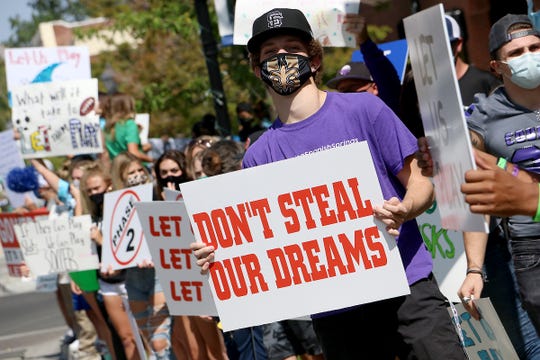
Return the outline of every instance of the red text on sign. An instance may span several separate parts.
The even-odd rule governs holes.
[[[281,288],[323,279],[355,272],[361,268],[366,270],[387,265],[387,256],[383,244],[379,241],[380,235],[377,227],[369,227],[363,231],[359,229],[355,231],[352,240],[345,234],[339,234],[336,239],[331,236],[323,237],[322,242],[322,249],[317,240],[312,240],[297,244],[267,250],[267,255],[271,262],[275,274],[277,287]],[[323,252],[327,260],[324,264],[319,256]],[[338,250],[339,246],[342,251]]]
[[[217,296],[220,300],[229,300],[233,295],[237,297],[242,297],[251,294],[255,294],[261,291],[268,291],[268,286],[261,271],[261,267],[257,256],[253,254],[244,255],[212,263],[210,267],[210,273],[215,291]]]
[[[149,216],[149,225],[150,233],[155,237],[161,237],[159,236],[168,237],[174,236],[181,237],[181,224],[182,216],[158,216],[157,218],[153,216]]]
[[[170,281],[171,298],[176,301],[182,301],[189,302],[198,301],[198,302],[202,301],[202,289],[203,283],[200,281]]]
[[[191,269],[191,257],[192,251],[189,249],[168,249],[168,251],[165,249],[159,249],[160,263],[163,269]]]
[[[304,224],[307,229],[312,229],[318,226],[325,226],[372,215],[373,213],[370,200],[362,201],[359,190],[359,183],[357,178],[351,178],[344,182],[340,181],[332,183],[332,186],[324,185],[317,186],[279,195],[278,202],[281,214],[289,220],[284,223],[286,230],[289,234],[299,232]],[[335,206],[331,207],[329,200],[333,200]],[[311,204],[317,205],[311,208]]]
[[[227,248],[236,245],[240,245],[246,242],[253,243],[253,236],[251,232],[248,217],[252,218],[254,217],[259,219],[263,230],[263,235],[265,239],[272,238],[274,235],[269,225],[267,215],[270,211],[270,207],[267,199],[257,200],[239,204],[235,206],[228,206],[223,209],[216,209],[209,212],[202,212],[193,215],[193,219],[198,229],[201,236],[202,242],[212,246],[216,249],[220,247]]]

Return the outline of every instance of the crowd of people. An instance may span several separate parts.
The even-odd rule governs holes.
[[[43,205],[55,216],[91,215],[93,225],[90,236],[101,253],[104,194],[108,192],[152,182],[154,202],[164,200],[164,189],[179,190],[182,183],[294,157],[314,149],[355,139],[368,142],[385,201],[373,206],[374,215],[396,239],[412,294],[314,315],[311,320],[288,320],[226,332],[220,331],[219,318],[204,316],[171,316],[151,258],[129,269],[60,274],[58,280],[58,302],[68,326],[76,334],[79,359],[95,359],[108,356],[112,359],[254,359],[258,360],[325,359],[464,359],[468,358],[447,309],[449,302],[440,291],[432,272],[432,260],[414,219],[431,206],[437,193],[429,179],[433,172],[428,140],[424,136],[413,76],[407,73],[403,86],[391,62],[368,36],[365,18],[351,13],[344,18],[347,29],[354,34],[365,61],[346,63],[326,85],[337,92],[322,91],[319,86],[323,67],[323,51],[302,11],[281,7],[256,18],[247,48],[254,74],[267,84],[277,119],[268,127],[254,121],[254,107],[248,103],[239,103],[236,109],[241,128],[238,141],[218,136],[211,114],[194,126],[194,138],[183,148],[176,148],[165,135],[162,148],[151,157],[139,138],[134,99],[126,93],[100,97],[104,150],[99,156],[77,156],[67,160],[64,171],[55,171],[47,161],[33,159],[30,164],[39,172],[36,191],[43,204],[26,204],[18,213]],[[472,211],[492,215],[489,239],[487,234],[464,233],[468,269],[459,293],[467,309],[478,318],[473,300],[489,295],[520,359],[540,359],[540,300],[535,289],[537,268],[540,215],[538,200],[538,110],[540,106],[540,35],[526,15],[506,15],[492,26],[489,39],[493,75],[466,63],[460,55],[464,46],[460,26],[450,15],[445,20],[460,89],[479,169],[468,172],[462,190]],[[213,259],[214,248],[201,242],[190,245],[202,272],[207,272]],[[130,325],[130,317],[136,319],[137,329]],[[90,277],[97,286],[87,286]]]

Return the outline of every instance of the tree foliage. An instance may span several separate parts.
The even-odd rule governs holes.
[[[151,113],[150,136],[158,136],[165,133],[173,136],[180,133],[189,136],[192,125],[207,113],[214,113],[212,94],[199,34],[199,25],[197,21],[193,0],[35,0],[29,2],[33,9],[32,20],[25,22],[18,18],[12,19],[13,34],[6,46],[26,46],[36,31],[39,22],[55,20],[80,20],[86,17],[104,17],[111,19],[112,29],[117,32],[127,32],[136,39],[136,44],[122,44],[114,51],[102,53],[92,59],[92,75],[98,79],[109,65],[114,71],[119,91],[131,94],[135,97],[138,111]],[[252,75],[244,46],[219,47],[219,62],[229,113],[233,115],[237,103],[243,101],[256,102],[267,99],[267,94],[262,82]],[[330,79],[338,68],[350,58],[352,49],[328,49],[326,53],[324,82]],[[217,20],[212,1],[208,1],[215,39],[219,39]],[[98,31],[94,29],[76,34],[82,37],[99,35]],[[232,116],[233,132],[237,125]]]

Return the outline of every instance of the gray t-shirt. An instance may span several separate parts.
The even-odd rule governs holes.
[[[477,95],[477,101],[474,105],[475,107],[471,115],[467,120],[469,128],[477,133],[484,139],[486,151],[495,156],[504,158],[529,172],[540,173],[540,112],[528,109],[514,103],[508,97],[504,87],[500,87],[488,97]],[[534,222],[529,216],[514,216],[509,218],[508,223],[511,237],[535,237],[540,238],[540,223]]]

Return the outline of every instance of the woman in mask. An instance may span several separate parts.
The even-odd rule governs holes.
[[[140,359],[136,346],[135,337],[130,325],[128,315],[122,304],[124,298],[127,294],[125,286],[125,270],[118,270],[105,273],[98,272],[99,291],[108,317],[114,331],[109,334],[105,331],[98,329],[99,335],[106,343],[114,359],[121,358],[134,359]],[[93,224],[91,231],[91,238],[96,244],[98,254],[101,258],[103,209],[104,197],[105,193],[112,190],[112,181],[107,172],[97,164],[92,167],[87,167],[81,179],[80,186],[84,209],[91,215]]]
[[[228,359],[223,337],[221,331],[218,329],[217,324],[211,317],[199,316],[172,316],[173,321],[172,332],[172,348],[177,360],[187,360],[191,359],[210,360],[223,360]],[[160,156],[154,165],[157,187],[157,194],[160,194],[162,201],[165,197],[163,189],[168,188],[172,190],[180,190],[179,185],[184,182],[191,180],[188,176],[186,170],[186,158],[183,152],[175,150],[169,150]]]
[[[126,286],[130,308],[143,335],[152,352],[152,358],[158,359],[169,359],[171,346],[170,337],[170,328],[171,322],[164,292],[159,282],[151,259],[146,259],[136,267],[126,268]],[[151,183],[152,180],[148,171],[138,158],[128,152],[124,152],[115,157],[112,163],[112,183],[115,190]]]

